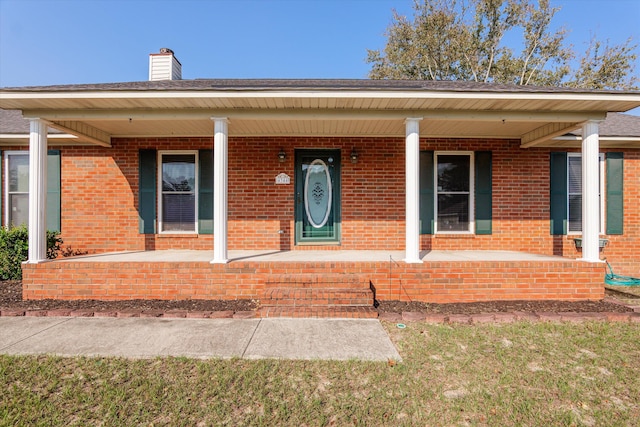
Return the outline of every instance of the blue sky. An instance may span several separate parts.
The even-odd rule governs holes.
[[[148,55],[164,47],[172,48],[183,65],[183,78],[365,78],[370,67],[365,61],[367,49],[383,48],[385,41],[383,34],[391,19],[393,8],[410,17],[412,0],[235,0],[0,0],[0,87],[80,83],[93,83],[146,80],[148,76]],[[570,28],[569,42],[579,51],[583,51],[592,33],[617,45],[630,37],[640,43],[640,0],[552,0],[552,4],[563,7],[554,19],[554,25]],[[640,73],[640,59],[635,71]]]

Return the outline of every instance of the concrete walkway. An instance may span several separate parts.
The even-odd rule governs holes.
[[[182,319],[124,318],[40,317],[0,317],[0,353],[14,355],[50,354],[68,357],[76,356],[142,358],[181,356],[192,358],[231,358],[260,359],[264,358],[348,360],[352,359],[377,361],[402,360],[379,321],[371,319]]]

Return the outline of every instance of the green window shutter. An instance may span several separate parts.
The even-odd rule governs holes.
[[[47,158],[47,188],[46,211],[46,224],[47,230],[54,231],[61,231],[61,159],[59,150],[49,150]]]
[[[199,234],[213,234],[213,150],[207,149],[199,150],[199,182],[198,205],[198,230]]]
[[[610,235],[623,234],[623,224],[624,220],[623,203],[623,184],[624,180],[623,165],[623,152],[610,152],[606,154],[606,234]]]
[[[552,235],[563,235],[567,234],[567,205],[568,201],[567,184],[567,152],[550,152],[550,231]]]
[[[489,151],[480,151],[475,153],[475,212],[476,234],[492,234],[492,153]]]
[[[434,151],[420,151],[420,166],[419,176],[420,195],[419,205],[420,214],[420,234],[434,234]]]
[[[139,232],[142,234],[155,234],[156,230],[156,173],[157,157],[156,150],[152,149],[143,149],[139,151],[139,205],[138,209],[139,213]]]

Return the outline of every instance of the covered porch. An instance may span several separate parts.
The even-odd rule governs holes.
[[[583,142],[573,144],[581,152],[582,261],[599,263],[598,155],[600,146],[599,125],[609,111],[618,111],[637,106],[637,96],[594,92],[579,93],[519,88],[418,82],[366,81],[174,81],[168,86],[150,84],[98,85],[85,88],[67,87],[49,88],[56,103],[42,102],[42,92],[5,92],[4,108],[20,108],[30,121],[29,156],[29,263],[38,264],[46,259],[46,232],[48,127],[76,135],[78,144],[93,145],[91,161],[105,168],[118,167],[111,177],[105,172],[105,181],[76,181],[88,186],[68,199],[62,221],[71,238],[82,233],[75,246],[97,240],[90,230],[77,230],[76,224],[94,220],[89,213],[80,218],[70,206],[92,198],[101,185],[117,181],[126,198],[114,201],[129,207],[103,222],[126,215],[128,229],[118,231],[123,237],[121,248],[135,248],[141,238],[175,248],[188,241],[164,228],[161,176],[153,172],[172,162],[171,153],[188,153],[196,202],[190,209],[198,214],[188,231],[195,236],[213,235],[209,244],[213,251],[210,263],[227,264],[230,250],[247,248],[247,240],[266,242],[263,247],[292,249],[305,237],[298,232],[303,210],[295,200],[308,193],[297,188],[304,175],[295,175],[306,166],[329,165],[335,159],[335,176],[328,177],[335,203],[323,202],[330,219],[328,223],[319,215],[309,227],[329,224],[338,231],[320,244],[340,244],[347,249],[405,249],[399,259],[418,264],[423,262],[420,250],[433,248],[422,241],[425,234],[458,234],[491,236],[495,220],[512,221],[509,211],[520,211],[541,225],[543,207],[539,202],[534,213],[508,192],[509,184],[521,179],[525,169],[549,149],[559,146],[553,138],[581,128]],[[420,175],[425,166],[452,160],[471,177],[462,189],[443,187]],[[325,165],[318,155],[309,165],[297,157],[311,150],[335,151],[337,157],[330,154]],[[447,209],[463,209],[459,224],[447,230]],[[500,230],[481,244],[487,250],[494,240],[514,241]],[[512,206],[492,207],[492,199],[502,197],[491,192],[503,191]],[[529,225],[520,219],[521,229],[509,233],[524,235]],[[135,213],[139,222],[139,235],[129,223]],[[424,196],[444,205],[420,205]],[[551,227],[561,229],[566,225],[553,217]],[[68,155],[85,156],[84,151],[68,149]],[[548,246],[547,239],[535,238],[536,244]],[[371,242],[360,244],[362,235],[370,235]],[[82,176],[95,178],[88,166]],[[111,163],[98,163],[104,156],[113,158]],[[513,162],[521,162],[520,170],[511,170]],[[518,184],[536,191],[529,181]],[[380,248],[381,234],[388,243]],[[552,197],[565,197],[552,189]],[[76,169],[83,165],[68,159]],[[95,248],[97,253],[114,248]]]
[[[432,302],[545,299],[571,300],[602,299],[604,292],[599,247],[601,209],[599,199],[600,125],[609,111],[625,111],[640,104],[636,94],[499,86],[454,82],[356,81],[279,81],[198,80],[186,81],[69,86],[3,92],[2,107],[20,109],[29,121],[29,261],[23,266],[25,299],[257,299],[263,307],[372,307],[376,299]],[[49,127],[77,136],[73,145],[59,147],[60,187],[55,195],[64,243],[99,255],[47,261],[46,256],[48,148]],[[581,252],[565,250],[573,244],[567,230],[569,199],[579,208]],[[567,150],[580,155],[579,193],[567,193]],[[580,129],[581,141],[559,142],[554,138]],[[622,156],[612,152],[615,165],[622,184]],[[621,184],[608,197],[622,203]],[[621,209],[613,216],[623,223]]]

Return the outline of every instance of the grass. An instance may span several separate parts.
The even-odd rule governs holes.
[[[404,359],[403,363],[311,361],[258,360],[193,360],[177,358],[132,361],[117,359],[0,356],[0,425],[103,425],[107,426],[154,425],[239,425],[274,426],[377,425],[528,426],[635,425],[640,415],[640,325],[594,322],[582,324],[522,323],[500,325],[432,325],[412,323],[402,330],[389,323],[385,325]]]

